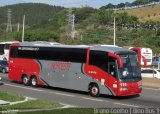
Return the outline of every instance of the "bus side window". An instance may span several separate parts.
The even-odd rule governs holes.
[[[110,74],[114,77],[116,78],[117,76],[117,71],[116,62],[115,58],[109,57],[109,58],[108,62],[109,60],[108,67],[109,74]]]
[[[0,55],[3,55],[4,53],[4,44],[1,44],[0,47]]]
[[[108,60],[107,53],[102,51],[90,51],[90,53],[89,64],[92,65],[96,66],[103,70],[103,71],[108,72]]]
[[[116,76],[116,70],[114,65],[110,64],[109,68],[109,72],[112,76]]]

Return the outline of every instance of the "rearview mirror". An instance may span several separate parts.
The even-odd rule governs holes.
[[[123,68],[123,61],[121,57],[120,56],[110,52],[108,54],[109,57],[112,57],[118,60],[118,64],[119,68]]]

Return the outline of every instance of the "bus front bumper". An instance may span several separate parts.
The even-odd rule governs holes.
[[[130,89],[126,89],[128,88],[124,89],[126,88],[120,88],[118,92],[117,96],[128,96],[139,95],[141,93],[142,89],[143,88]]]

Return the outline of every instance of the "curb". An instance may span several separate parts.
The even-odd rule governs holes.
[[[2,113],[12,113],[25,112],[30,112],[43,111],[47,111],[58,110],[62,109],[73,108],[77,106],[66,105],[62,107],[53,108],[47,109],[32,109],[18,110],[14,110],[0,111],[0,113],[4,114]],[[63,103],[63,105],[64,105],[64,104]]]
[[[0,105],[13,105],[21,103],[26,102],[28,101],[28,97],[26,97],[25,100],[21,101],[12,102],[8,102],[3,100],[0,100],[2,103]]]
[[[7,105],[8,105],[10,104],[11,103],[3,100],[0,100],[0,106]]]

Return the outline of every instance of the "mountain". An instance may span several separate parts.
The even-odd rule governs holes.
[[[12,24],[17,24],[18,22],[22,23],[22,19],[23,15],[26,15],[26,25],[32,26],[30,25],[40,24],[48,22],[48,20],[54,16],[55,14],[56,13],[64,9],[63,7],[47,5],[48,4],[34,3],[21,3],[23,4],[7,5],[9,6],[0,7],[0,24],[7,23],[7,15],[8,9],[11,9],[12,13],[11,11]]]
[[[25,29],[25,33],[24,37],[25,41],[54,41],[66,44],[113,44],[113,21],[115,16],[116,26],[116,45],[121,46],[130,46],[145,47],[152,48],[154,52],[159,52],[160,46],[160,22],[151,23],[153,22],[148,23],[141,21],[137,17],[128,15],[127,13],[116,12],[111,10],[101,9],[95,9],[90,7],[74,8],[72,9],[72,13],[75,14],[75,18],[73,18],[73,15],[69,14],[69,9],[65,8],[52,6],[41,4],[19,4],[15,5],[2,7],[3,13],[0,13],[1,17],[0,30],[0,41],[4,41],[15,40],[21,41],[22,33],[22,25],[19,30],[21,31],[17,32],[17,25],[12,32],[6,32],[6,25],[4,24],[7,20],[5,17],[8,8],[12,9],[12,23],[16,24],[18,21],[22,22],[22,18],[25,13],[26,17],[26,24]],[[75,39],[71,38],[72,29],[75,25]],[[147,13],[144,10],[143,13]],[[155,6],[152,7],[155,8]],[[156,31],[155,29],[156,26]]]

